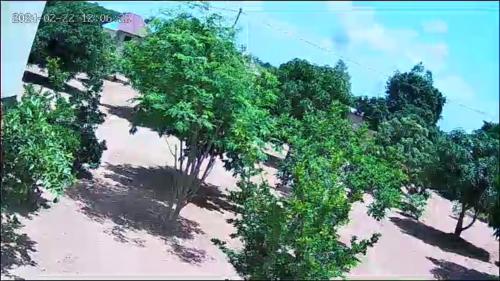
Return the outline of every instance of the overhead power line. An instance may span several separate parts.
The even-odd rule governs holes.
[[[380,76],[378,77],[385,81],[388,78],[386,73],[384,73],[377,69],[361,63],[353,59],[345,57],[344,55],[339,54],[333,50],[320,44],[313,42],[313,41],[302,36],[297,35],[296,33],[274,25],[266,20],[259,19],[257,22],[262,25],[267,26],[267,27],[278,31],[289,36],[294,37],[299,40],[313,47],[323,51],[334,55],[345,61],[350,62],[364,69],[371,71]],[[459,101],[449,97],[446,97],[446,100],[459,106],[466,109],[490,118],[494,121],[495,116],[483,111],[464,104]],[[211,6],[210,9],[214,9],[234,12],[238,12],[238,19],[240,14],[247,16],[247,18],[251,19],[251,14],[250,16],[249,11],[245,11],[227,8],[217,7]],[[403,84],[414,87],[414,86],[407,83],[403,82]],[[359,10],[358,8],[353,10]]]

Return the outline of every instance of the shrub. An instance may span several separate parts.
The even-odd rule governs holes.
[[[66,81],[69,79],[69,73],[62,71],[59,64],[61,59],[57,58],[49,58],[51,57],[47,58],[47,62],[48,78],[54,90],[58,91],[62,91],[64,90]]]
[[[74,176],[71,168],[74,160],[74,155],[79,145],[79,139],[67,125],[75,121],[75,113],[67,101],[60,97],[55,99],[48,93],[36,92],[32,86],[27,86],[25,95],[19,103],[4,113],[2,124],[2,185],[1,189],[2,203],[12,202],[19,203],[35,200],[40,186],[56,194],[62,194],[63,190],[73,182]]]
[[[237,250],[228,248],[225,241],[211,240],[228,255],[230,261],[244,278],[269,280],[292,279],[302,280],[306,279],[319,280],[341,277],[358,263],[358,254],[365,254],[366,250],[377,242],[380,234],[374,233],[366,239],[360,240],[355,236],[351,237],[350,245],[346,245],[339,241],[338,229],[349,222],[349,212],[353,203],[360,200],[363,192],[373,192],[375,199],[368,212],[377,219],[383,218],[386,208],[399,206],[400,189],[404,174],[376,155],[376,150],[367,139],[366,130],[353,131],[351,125],[343,116],[346,112],[336,103],[334,109],[327,112],[309,112],[304,116],[303,123],[291,141],[294,149],[290,156],[280,168],[280,175],[281,184],[289,188],[291,194],[284,196],[277,196],[271,193],[268,183],[254,184],[244,174],[238,185],[241,190],[231,193],[231,199],[237,204],[238,218],[229,221],[236,227],[236,232],[231,237],[240,239],[243,243],[243,249]]]

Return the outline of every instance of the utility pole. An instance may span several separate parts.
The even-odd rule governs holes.
[[[239,11],[235,21],[232,27],[234,28],[237,23],[237,21],[238,21],[240,16],[242,12],[242,8],[239,8]]]

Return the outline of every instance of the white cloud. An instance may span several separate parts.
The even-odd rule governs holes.
[[[424,32],[431,33],[446,33],[448,30],[448,26],[446,22],[441,20],[428,20],[430,21],[426,21],[422,22],[422,27],[424,31]]]
[[[328,39],[329,38],[326,38],[322,39],[319,43],[319,45],[323,48],[327,49],[332,50],[334,46],[332,40]]]
[[[325,3],[328,10],[332,12],[340,22],[343,29],[348,38],[348,45],[345,49],[350,49],[352,54],[361,53],[369,49],[387,57],[390,60],[393,67],[403,65],[408,69],[414,64],[421,62],[434,73],[441,73],[447,69],[448,46],[445,42],[429,43],[422,42],[421,35],[418,30],[414,29],[398,27],[391,27],[384,24],[376,18],[376,9],[366,6],[362,6],[349,1]],[[435,25],[443,29],[443,23]],[[406,69],[399,69],[403,71]]]
[[[368,7],[355,7],[351,1],[326,2],[328,10],[334,14],[340,21],[348,37],[353,43],[364,44],[368,43],[373,47],[380,50],[389,50],[394,48],[394,40],[386,40],[386,29],[375,20],[375,10]]]
[[[423,64],[434,73],[442,73],[446,70],[448,54],[448,45],[443,42],[433,43],[426,43],[414,42],[411,48],[404,49],[405,56],[409,59],[412,64],[415,64],[421,61],[425,63]]]
[[[435,78],[434,84],[445,96],[457,101],[468,102],[473,101],[475,96],[475,92],[472,86],[470,86],[461,76],[450,74],[452,75],[448,75]]]
[[[351,54],[363,54],[368,48],[377,53],[394,67],[404,72],[418,62],[423,62],[427,69],[431,70],[434,74],[436,87],[440,89],[444,95],[458,102],[472,102],[476,96],[474,88],[468,84],[464,78],[452,72],[447,68],[448,63],[449,48],[445,41],[433,42],[424,42],[418,30],[398,27],[392,27],[385,25],[376,18],[376,10],[370,7],[358,5],[352,2],[330,2],[326,4],[328,8],[339,20],[349,39],[348,48]],[[445,21],[434,20],[423,23],[424,32],[444,33],[449,29]]]
[[[466,104],[477,104],[475,89],[461,76],[448,67],[449,57],[449,47],[445,40],[436,40],[430,42],[424,37],[426,32],[446,32],[448,28],[445,22],[441,23],[434,22],[434,27],[429,23],[422,29],[414,29],[397,26],[388,26],[378,19],[376,9],[348,1],[341,2],[323,2],[334,19],[339,23],[334,25],[335,32],[329,36],[322,35],[312,32],[305,26],[295,24],[291,22],[278,19],[270,14],[262,13],[252,14],[251,21],[263,25],[270,24],[274,26],[267,29],[277,37],[286,38],[285,32],[292,38],[302,37],[324,48],[332,50],[335,57],[339,56],[347,62],[352,73],[356,75],[357,79],[364,79],[361,87],[359,82],[355,85],[357,94],[364,94],[373,95],[382,94],[386,80],[397,69],[401,71],[408,71],[415,64],[421,61],[434,75],[435,86],[448,98],[445,119],[456,117],[456,112],[450,112],[448,105],[459,103]],[[312,53],[303,52],[299,55],[303,58],[312,60]],[[302,44],[306,44],[298,40],[293,40]],[[460,107],[462,111],[468,110]],[[457,121],[449,121],[450,124]]]

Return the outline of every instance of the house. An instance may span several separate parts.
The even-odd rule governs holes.
[[[147,35],[145,22],[141,16],[136,14],[130,13],[126,13],[122,15],[120,20],[107,23],[103,25],[103,29],[110,34],[112,38],[116,41],[119,50],[123,45],[123,43],[129,41],[133,39],[139,40]]]

